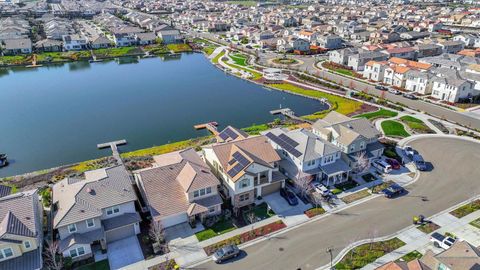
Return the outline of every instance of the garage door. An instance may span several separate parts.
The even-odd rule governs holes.
[[[186,214],[184,213],[182,214],[174,215],[166,217],[162,219],[161,220],[162,226],[165,228],[177,225],[188,221],[188,218]]]
[[[262,196],[265,196],[274,192],[279,191],[280,187],[281,189],[282,182],[280,181],[275,183],[274,183],[267,186],[262,187]]]
[[[132,236],[135,236],[134,224],[132,224],[130,225],[111,230],[106,232],[106,239],[107,243],[113,242],[119,240]]]

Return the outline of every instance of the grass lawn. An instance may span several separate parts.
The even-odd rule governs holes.
[[[393,181],[388,181],[383,183],[382,183],[373,187],[372,190],[373,193],[378,193],[382,191],[384,189],[388,187],[394,183]]]
[[[377,111],[369,113],[362,114],[354,116],[354,118],[359,118],[363,117],[368,119],[372,121],[373,120],[380,118],[386,118],[395,117],[399,114],[396,112],[392,111],[381,108]]]
[[[203,50],[207,55],[211,55],[217,47],[213,46],[207,46],[203,48]]]
[[[247,56],[246,56],[242,54],[232,54],[234,55],[230,55],[230,57],[235,63],[235,64],[246,67],[247,65]]]
[[[403,116],[399,119],[403,122],[411,129],[419,133],[434,133],[423,121],[414,117],[410,116]]]
[[[342,198],[340,199],[347,204],[354,202],[367,197],[371,195],[371,194],[368,189],[366,189],[361,191],[353,193]]]
[[[411,135],[407,132],[402,124],[396,121],[392,120],[386,120],[381,123],[381,126],[385,134],[385,135],[389,136],[400,137],[407,137]]]
[[[232,64],[225,62],[225,64],[232,68],[242,70],[251,73],[253,76],[252,80],[257,80],[261,78],[262,78],[263,75],[261,73],[245,67],[239,66],[241,65]]]
[[[340,96],[338,96],[320,91],[302,88],[291,84],[284,83],[280,84],[270,84],[271,87],[290,92],[307,96],[317,98],[326,98],[332,106],[336,106],[335,111],[342,114],[347,115],[355,112],[360,110],[362,103],[357,101],[348,99]],[[320,118],[325,115],[319,115],[319,119]]]
[[[478,210],[480,210],[480,200],[476,200],[456,209],[449,213],[456,217],[459,218],[463,217]]]
[[[246,211],[242,214],[244,214],[244,220],[248,222],[249,222],[247,216],[247,215],[253,211],[253,212],[258,219],[263,220],[270,217],[275,215],[275,212],[274,214],[273,210],[268,211],[268,207],[266,203],[261,203],[261,204],[254,206],[254,208],[250,211]]]
[[[372,173],[368,173],[364,175],[362,175],[362,179],[367,182],[371,182],[377,179],[376,178],[376,177],[371,174]]]
[[[172,143],[159,146],[155,146],[150,148],[142,149],[124,153],[121,154],[122,158],[134,157],[149,156],[158,155],[184,149],[191,147],[197,147],[209,141],[212,136],[207,136],[181,141]]]
[[[94,50],[93,53],[99,58],[118,57],[128,55],[141,54],[143,53],[139,48],[135,47],[120,47],[118,48],[107,48]]]
[[[143,50],[146,51],[150,52],[150,54],[165,54],[169,53],[169,51],[165,45],[161,44],[153,44],[155,45],[150,45],[143,47]]]
[[[225,55],[225,51],[222,51],[216,55],[212,60],[212,61],[214,64],[218,64],[220,58],[224,56]]]
[[[381,257],[405,245],[405,243],[398,238],[394,238],[389,240],[371,243],[361,245],[351,250],[344,256],[340,262],[335,265],[335,269],[359,269]]]
[[[241,129],[246,132],[250,135],[258,135],[261,133],[259,132],[265,131],[271,128],[266,124],[262,124],[258,125],[253,125],[249,127],[243,128]]]
[[[175,53],[185,52],[189,52],[193,50],[192,49],[188,44],[179,43],[181,44],[169,44],[167,45],[167,49],[173,51]]]
[[[478,219],[477,219],[469,223],[471,225],[479,229],[480,229],[480,218]]]
[[[333,185],[336,186],[334,187],[341,190],[344,191],[357,187],[359,184],[356,182],[352,180],[348,180],[348,181],[341,183]]]
[[[428,223],[426,223],[422,225],[415,227],[419,230],[427,234],[429,234],[434,231],[440,228],[440,226],[432,222]]]
[[[202,231],[198,232],[195,234],[197,238],[199,241],[203,241],[211,238],[231,231],[236,229],[237,228],[233,225],[231,220],[220,220],[220,221],[216,223],[212,226],[209,228]]]
[[[28,55],[17,55],[15,56],[0,56],[0,64],[9,65],[18,65],[26,63]]]
[[[82,266],[78,268],[76,269],[78,270],[108,270],[110,269],[108,259],[100,261],[97,262]]]
[[[256,1],[250,1],[247,0],[243,1],[227,1],[228,4],[236,4],[246,6],[254,6],[258,4],[258,2]]]
[[[409,262],[422,257],[422,254],[419,252],[415,250],[401,257],[398,261],[400,261]]]

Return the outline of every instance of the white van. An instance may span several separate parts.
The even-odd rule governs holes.
[[[392,167],[389,164],[382,160],[377,160],[372,163],[372,166],[378,170],[383,173],[388,173],[392,171]]]

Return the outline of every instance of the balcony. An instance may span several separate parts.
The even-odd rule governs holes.
[[[268,183],[269,183],[268,176],[262,176],[264,177],[256,178],[255,178],[254,182],[254,186],[257,186],[262,185]]]

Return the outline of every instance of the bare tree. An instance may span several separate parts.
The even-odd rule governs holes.
[[[295,186],[298,190],[299,191],[301,196],[304,197],[305,197],[306,193],[310,190],[310,183],[313,179],[313,177],[312,175],[304,176],[300,175],[301,172],[299,172],[294,182]]]
[[[321,196],[318,194],[313,193],[311,196],[312,201],[315,206],[315,208],[319,208],[317,207],[321,206],[321,204],[322,200],[323,200]]]
[[[370,162],[366,154],[366,152],[360,152],[356,154],[356,158],[357,160],[356,165],[354,169],[354,171],[356,174],[360,174],[366,172],[370,167]]]
[[[150,226],[149,231],[149,235],[152,241],[154,242],[153,246],[154,250],[161,251],[163,252],[165,239],[165,231],[161,223],[162,222],[159,222],[153,221]]]
[[[59,270],[61,270],[64,266],[63,255],[62,257],[59,253],[58,255],[59,247],[59,242],[57,241],[51,242],[53,241],[48,241],[43,253],[44,253],[44,262],[48,269]]]

